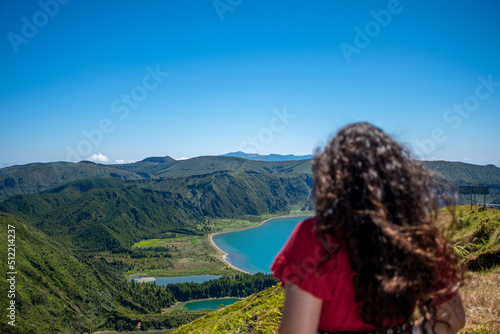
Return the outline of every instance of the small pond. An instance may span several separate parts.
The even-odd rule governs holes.
[[[187,302],[184,306],[185,309],[192,311],[199,311],[205,309],[216,310],[220,304],[225,306],[233,304],[236,302],[241,300],[242,299],[234,298],[218,298],[214,299],[210,299],[198,300],[190,302]]]

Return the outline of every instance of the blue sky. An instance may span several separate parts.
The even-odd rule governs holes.
[[[464,1],[442,2],[418,0],[384,1],[264,1],[235,0],[171,1],[99,1],[57,0],[25,1],[4,0],[0,5],[0,106],[2,130],[0,134],[0,163],[93,159],[105,162],[137,161],[149,156],[169,156],[176,158],[221,154],[238,150],[261,153],[310,154],[342,126],[355,121],[369,121],[382,128],[412,149],[419,158],[427,160],[439,159],[500,166],[500,33],[500,4],[496,1]]]

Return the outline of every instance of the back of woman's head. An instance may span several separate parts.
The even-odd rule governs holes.
[[[462,277],[461,266],[451,247],[436,224],[439,207],[449,200],[445,190],[447,182],[437,175],[430,172],[419,162],[413,159],[408,151],[380,129],[368,123],[354,123],[341,129],[324,150],[316,154],[313,161],[314,182],[313,193],[315,198],[318,223],[318,238],[324,239],[326,235],[331,235],[346,247],[354,274],[353,281],[357,301],[361,301],[360,315],[367,322],[382,330],[403,319],[408,319],[416,305],[424,312],[434,313],[432,301],[452,292],[455,287],[449,285],[450,280],[460,281]]]

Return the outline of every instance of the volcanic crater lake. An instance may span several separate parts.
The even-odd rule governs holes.
[[[266,273],[270,273],[269,267],[277,254],[282,248],[298,223],[308,217],[283,217],[271,219],[256,227],[246,229],[238,231],[222,233],[212,236],[213,243],[221,250],[225,253],[224,258],[231,265],[239,269],[252,274],[259,272]]]

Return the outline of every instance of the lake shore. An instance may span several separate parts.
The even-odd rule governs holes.
[[[233,265],[227,261],[227,258],[228,254],[218,247],[213,240],[213,236],[220,235],[229,233],[242,231],[259,227],[263,225],[269,221],[274,219],[285,218],[297,218],[304,217],[304,219],[310,217],[310,215],[294,215],[288,216],[284,215],[282,216],[274,217],[266,219],[259,224],[255,226],[252,226],[237,230],[233,231],[223,232],[217,233],[213,233],[208,236],[209,240],[213,247],[217,250],[221,260],[228,265],[233,268],[239,271],[248,274],[252,274],[239,268]]]
[[[213,240],[213,236],[220,234],[227,233],[231,233],[229,232],[225,232],[221,233],[213,233],[208,236],[210,242],[215,249],[216,247],[217,252],[220,257],[221,260],[228,265],[234,269],[247,274],[251,274],[250,273],[239,268],[238,268],[227,261],[226,257],[227,259],[228,254],[218,247]],[[249,227],[252,228],[254,227]]]
[[[143,277],[141,277],[137,279],[135,279],[137,283],[142,283],[151,282],[157,280],[153,277],[145,276]]]

